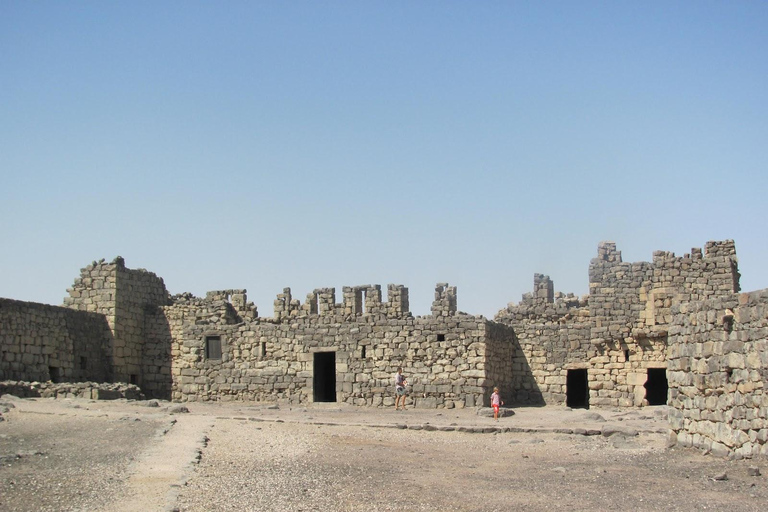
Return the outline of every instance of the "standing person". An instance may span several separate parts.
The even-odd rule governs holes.
[[[405,404],[406,396],[405,392],[407,384],[407,381],[402,373],[402,367],[398,367],[397,372],[395,376],[395,381],[396,401],[395,399],[396,411],[400,407],[400,403],[402,400],[402,409],[405,410]]]
[[[494,387],[494,391],[491,397],[491,404],[493,408],[494,412],[494,419],[498,422],[498,418],[500,405],[503,405],[504,403],[500,398],[499,391],[499,387]]]

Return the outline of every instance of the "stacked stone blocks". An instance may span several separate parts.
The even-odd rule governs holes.
[[[0,298],[0,380],[57,381],[80,380],[91,380],[102,381],[108,379],[107,362],[103,349],[105,341],[112,335],[103,315],[85,311],[74,311],[66,308]]]
[[[305,403],[313,401],[313,364],[315,352],[335,352],[336,396],[338,401],[357,405],[380,406],[393,403],[393,376],[397,367],[403,367],[411,385],[413,404],[419,407],[460,407],[480,405],[487,402],[493,386],[511,387],[506,367],[510,366],[513,331],[480,317],[455,313],[456,289],[443,283],[437,286],[433,311],[440,311],[437,316],[413,317],[408,310],[408,289],[399,285],[388,285],[388,301],[382,304],[379,286],[343,287],[343,303],[335,304],[335,290],[331,288],[316,289],[303,305],[292,299],[290,289],[284,289],[275,302],[275,316],[241,323],[214,311],[227,305],[199,301],[192,310],[186,303],[164,307],[166,318],[187,318],[173,329],[173,399],[182,401],[203,400],[263,400]],[[205,359],[205,342],[212,335],[222,340],[222,360]],[[499,363],[491,355],[500,356]]]
[[[656,251],[652,262],[626,263],[613,242],[600,242],[598,254],[589,267],[589,295],[581,299],[553,291],[554,287],[548,275],[534,275],[534,292],[525,295],[519,304],[511,304],[496,315],[495,320],[514,328],[520,348],[520,360],[516,362],[515,386],[518,401],[525,403],[565,403],[567,396],[566,382],[568,370],[587,369],[590,406],[641,406],[647,403],[645,386],[649,369],[666,367],[667,330],[672,320],[672,306],[690,301],[730,294],[739,289],[737,260],[733,240],[708,242],[703,250],[695,248],[680,259],[670,252]]]
[[[169,298],[163,280],[152,273],[142,269],[126,269],[123,258],[118,257],[110,263],[94,262],[81,270],[81,275],[68,291],[69,295],[64,301],[65,306],[72,309],[97,313],[105,317],[110,329],[110,336],[104,339],[103,351],[109,363],[110,380],[125,382],[146,386],[151,396],[156,382],[162,379],[168,365],[170,353],[145,344],[148,337],[147,328],[158,328],[157,322],[151,318],[157,307],[168,304]]]
[[[668,355],[668,371],[670,386],[670,405],[674,408],[670,414],[671,443],[691,446],[720,455],[732,455],[739,457],[768,456],[768,289],[750,293],[730,295],[710,300],[683,304],[673,308],[674,319],[670,328],[670,340]]]

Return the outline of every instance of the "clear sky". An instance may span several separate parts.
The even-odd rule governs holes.
[[[534,272],[550,275],[558,292],[588,292],[588,264],[601,240],[615,240],[626,261],[650,261],[655,249],[686,253],[710,240],[735,239],[744,290],[768,288],[768,3],[763,1],[549,2],[368,1],[324,2],[45,2],[0,0],[0,296],[59,305],[82,267],[95,260],[123,255],[129,268],[146,268],[163,277],[171,294],[244,287],[262,316],[271,316],[275,296],[288,286],[301,301],[314,288],[341,286],[396,283],[409,286],[412,313],[428,314],[437,281],[457,285],[459,310],[489,316],[532,289]]]

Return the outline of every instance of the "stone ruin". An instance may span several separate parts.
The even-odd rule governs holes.
[[[170,296],[161,278],[145,270],[127,268],[123,259],[94,262],[83,269],[60,307],[0,298],[0,379],[18,387],[20,381],[61,383],[122,382],[139,387],[144,396],[182,401],[267,401],[294,404],[337,402],[363,406],[393,405],[392,376],[399,365],[409,378],[413,406],[429,408],[458,408],[488,405],[491,391],[497,385],[509,403],[521,405],[559,404],[574,407],[640,407],[669,404],[670,442],[716,453],[747,457],[768,454],[768,290],[740,294],[738,266],[734,242],[712,242],[681,257],[657,250],[651,262],[625,263],[613,242],[602,242],[589,266],[589,294],[583,297],[556,292],[550,277],[535,273],[533,291],[498,312],[493,320],[457,311],[457,288],[438,282],[430,316],[413,316],[409,310],[408,287],[389,284],[385,301],[379,284],[343,287],[339,303],[334,288],[317,288],[301,303],[287,287],[276,297],[272,317],[261,317],[244,290],[212,291],[202,299],[186,293]]]

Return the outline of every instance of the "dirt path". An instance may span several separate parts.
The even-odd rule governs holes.
[[[214,419],[204,416],[193,416],[186,414],[180,414],[175,417],[169,430],[162,432],[132,464],[128,471],[129,477],[124,481],[122,496],[103,509],[103,512],[126,512],[160,510],[170,510],[174,508],[179,490],[193,473],[195,464],[200,458],[208,439],[206,435],[214,423]]]

